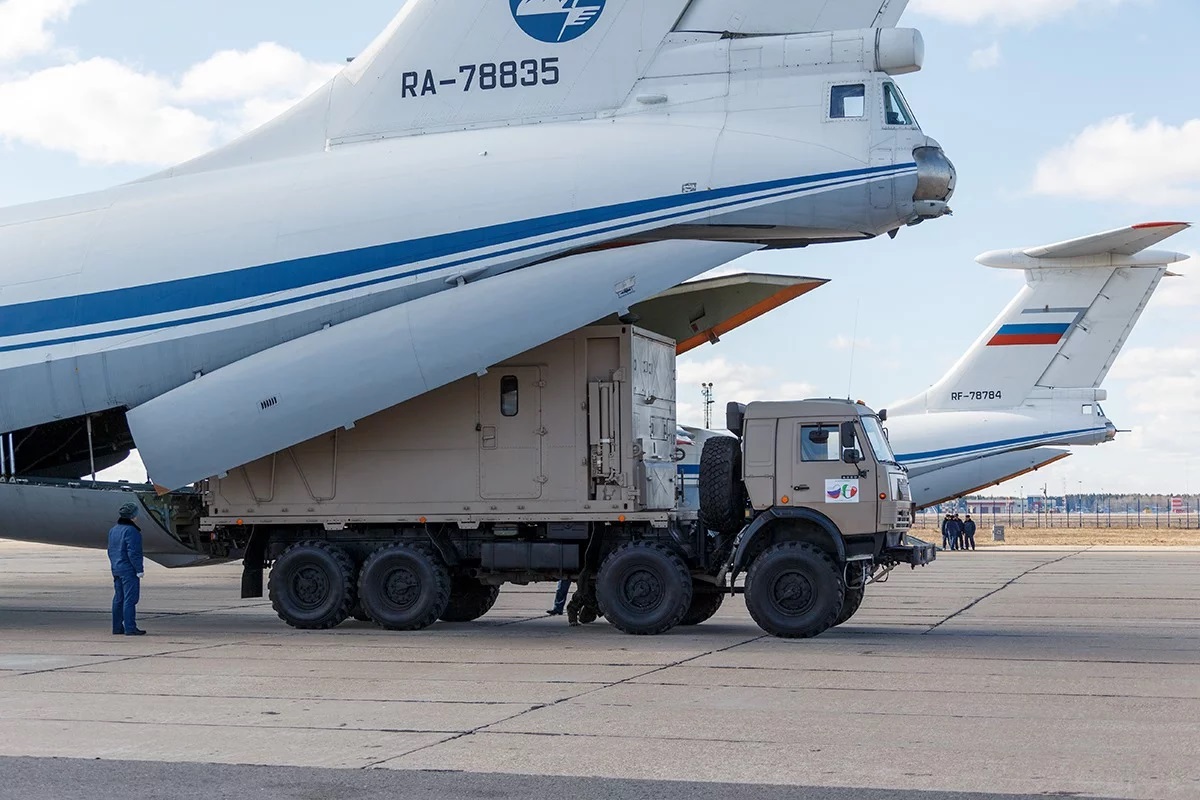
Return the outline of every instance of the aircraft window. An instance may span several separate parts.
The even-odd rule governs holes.
[[[1094,406],[1090,404],[1086,404],[1082,406],[1082,414],[1090,416],[1090,415],[1094,415]]]
[[[818,462],[841,461],[842,455],[840,426],[831,424],[829,425],[803,425],[800,429],[799,451],[803,462]]]
[[[885,111],[885,121],[887,125],[906,126],[912,126],[916,124],[915,119],[908,107],[900,91],[894,84],[889,83],[884,85]]]
[[[1100,404],[1096,403],[1094,406],[1095,413],[1097,416],[1104,417],[1106,416]]]
[[[835,119],[860,118],[865,117],[866,95],[866,86],[862,84],[852,84],[854,85],[833,86],[831,92],[830,118]]]
[[[505,417],[516,417],[519,412],[519,382],[517,376],[504,376],[501,380],[500,384],[501,394],[501,414]]]

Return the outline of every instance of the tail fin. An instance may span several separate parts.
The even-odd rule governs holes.
[[[278,118],[221,149],[148,178],[157,179],[315,153],[342,144],[430,132],[533,123],[549,119],[589,117],[619,110],[630,98],[638,81],[645,77],[673,32],[682,48],[709,26],[715,26],[712,36],[749,27],[757,34],[803,33],[818,30],[895,25],[909,0],[650,0],[407,0],[386,30],[326,86]]]
[[[986,253],[977,260],[986,266],[1026,270],[1026,286],[943,379],[924,394],[891,409],[892,414],[1011,408],[1057,389],[1089,389],[1099,387],[1170,264],[1187,259],[1184,254],[1144,250],[1190,227],[1187,223],[1151,223],[1039,248]]]

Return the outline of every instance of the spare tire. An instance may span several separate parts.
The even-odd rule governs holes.
[[[731,437],[721,436],[705,441],[700,460],[700,521],[707,529],[724,534],[736,533],[743,527],[745,518],[746,496],[742,480],[741,441]]]

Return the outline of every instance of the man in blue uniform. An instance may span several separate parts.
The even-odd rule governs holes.
[[[975,535],[977,528],[975,521],[972,519],[970,514],[967,514],[963,526],[963,533],[962,550],[967,550],[968,548],[973,551],[976,549],[975,539]]]
[[[140,597],[140,580],[144,574],[143,547],[142,534],[135,521],[139,513],[138,504],[130,502],[120,506],[118,523],[108,533],[108,554],[114,582],[114,597],[112,607],[112,631],[114,635],[141,636],[147,632],[139,629],[136,623],[136,606]]]

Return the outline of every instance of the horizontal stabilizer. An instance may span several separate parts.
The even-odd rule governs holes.
[[[986,266],[1002,268],[1021,268],[1032,269],[1053,266],[1065,267],[1165,265],[1188,259],[1185,254],[1158,252],[1145,252],[1151,247],[1191,227],[1190,223],[1176,222],[1156,222],[1137,225],[1045,246],[990,252],[977,257],[978,262]]]
[[[858,29],[876,27],[895,27],[910,1],[908,0],[785,0],[693,0],[676,30],[691,32],[718,32],[744,35],[765,34],[789,34]]]
[[[439,387],[468,376],[613,313],[620,313],[690,278],[759,249],[757,245],[688,241],[667,241],[630,247],[585,253],[529,267],[445,291],[346,322],[250,356],[160,396],[128,412],[129,425],[152,480],[161,487],[176,488],[216,475],[358,421]]]

